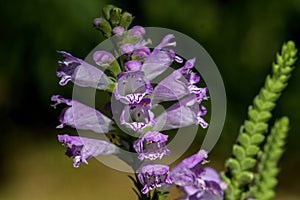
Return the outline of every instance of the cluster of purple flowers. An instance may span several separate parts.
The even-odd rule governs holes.
[[[111,93],[113,100],[118,102],[123,106],[118,117],[110,118],[106,116],[99,111],[76,100],[68,99],[58,95],[54,95],[51,100],[55,102],[54,106],[63,103],[67,105],[59,117],[60,124],[57,128],[68,126],[82,130],[88,130],[101,134],[108,133],[114,129],[114,124],[119,124],[134,132],[137,137],[132,146],[140,160],[153,160],[141,165],[137,172],[139,180],[144,187],[141,192],[145,194],[154,188],[174,184],[183,188],[186,194],[186,199],[222,199],[223,193],[220,185],[221,181],[217,173],[212,168],[204,168],[200,165],[206,161],[207,153],[202,150],[196,154],[186,159],[170,170],[168,166],[152,163],[153,161],[171,153],[167,147],[168,135],[161,133],[164,131],[189,126],[193,124],[198,124],[205,129],[209,125],[203,118],[207,112],[206,108],[202,105],[202,101],[208,99],[207,88],[202,88],[195,85],[200,81],[200,77],[192,70],[195,63],[195,58],[186,61],[181,68],[175,70],[157,84],[150,83],[168,69],[173,62],[183,63],[183,59],[176,55],[172,48],[176,43],[172,34],[166,35],[158,45],[152,51],[147,45],[152,41],[144,39],[145,29],[140,26],[135,26],[126,32],[123,26],[117,26],[112,29],[112,33],[119,39],[117,52],[115,56],[109,52],[101,50],[93,52],[93,58],[95,65],[90,64],[63,51],[58,52],[64,56],[60,62],[56,75],[61,78],[59,84],[63,86],[70,81],[81,87],[91,87]],[[73,158],[74,167],[79,167],[80,162],[87,163],[88,159],[99,155],[118,154],[120,147],[105,141],[77,136],[70,136],[66,134],[58,136],[58,140],[67,148],[66,155]],[[169,101],[177,101],[157,117],[152,110],[156,105]],[[95,18],[94,25],[101,23],[101,19]],[[122,56],[123,64],[119,64],[118,56]],[[110,75],[104,72],[105,68],[111,71]]]

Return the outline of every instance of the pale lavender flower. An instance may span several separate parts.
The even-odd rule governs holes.
[[[203,172],[203,167],[202,169],[201,163],[205,163],[208,156],[207,157],[207,152],[203,150],[200,150],[199,152],[185,159],[177,165],[173,167],[170,173],[170,175],[172,179],[174,184],[181,186],[186,186],[195,185],[198,187],[203,187],[204,183],[203,179],[199,179]]]
[[[202,126],[200,127],[207,128],[208,124],[202,117],[202,116],[206,115],[207,111],[205,107],[202,105],[198,103],[198,97],[194,94],[191,95],[186,97],[182,99],[177,103],[176,103],[169,107],[166,111],[156,118],[157,124],[156,122],[155,130],[166,130],[175,129],[192,125],[193,124],[198,124]]]
[[[166,144],[168,137],[168,136],[158,132],[154,131],[148,131],[140,136],[134,143],[134,148],[139,155],[138,157],[141,161],[145,158],[152,160],[159,159],[157,158],[161,159],[164,155],[166,155],[170,154],[170,150],[166,148]]]
[[[195,62],[195,58],[187,61],[184,66],[174,71],[157,85],[154,89],[152,96],[152,101],[156,103],[158,103],[164,101],[172,101],[181,99],[181,98],[191,94],[195,94],[198,95],[198,100],[203,99],[207,96],[206,95],[207,88],[198,88],[198,87],[194,85],[200,81],[200,77],[190,70],[193,68]]]
[[[208,156],[206,151],[200,150],[199,152],[185,159],[171,170],[170,175],[173,182],[175,184],[182,187],[186,194],[186,198],[180,198],[180,200],[205,200],[209,199],[222,200],[223,198],[222,182],[218,174],[214,169],[210,168],[203,168],[201,164],[208,162],[206,160]]]
[[[145,77],[144,72],[140,71],[130,71],[126,72],[123,72],[117,75],[117,82],[116,84],[114,93],[116,100],[120,100],[122,103],[126,104],[130,104],[139,103],[143,98],[146,94],[151,94],[153,89],[150,83],[150,82],[143,78]]]
[[[120,119],[121,124],[122,124],[130,128],[135,131],[139,132],[140,131],[144,128],[148,126],[154,126],[156,122],[154,119],[154,115],[151,111],[151,105],[150,100],[149,98],[146,98],[142,99],[137,103],[132,103],[125,106],[124,109],[121,114]]]
[[[164,72],[171,64],[175,59],[178,62],[182,62],[182,59],[177,56],[173,50],[166,48],[172,46],[176,46],[176,42],[171,42],[171,41],[174,37],[174,35],[170,34],[163,38],[160,44],[154,48],[154,49],[146,59],[142,66],[141,70],[145,73],[145,78],[150,81],[156,77]]]
[[[180,198],[180,200],[223,200],[223,191],[225,188],[221,186],[224,186],[224,184],[221,180],[220,176],[219,175],[214,169],[207,167],[205,167],[201,177],[198,178],[201,178],[204,182],[204,183],[202,187],[198,187],[194,185],[186,186],[183,187],[184,192],[186,193],[186,197],[184,198]]]
[[[145,194],[157,187],[161,187],[163,185],[168,185],[172,184],[172,180],[168,174],[169,170],[169,167],[164,165],[157,164],[151,163],[145,163],[147,164],[142,165],[138,171],[138,172],[137,176],[141,184],[144,186],[142,190],[140,191],[144,194]]]
[[[69,157],[73,158],[73,163],[74,161],[73,167],[78,168],[81,162],[88,164],[87,160],[90,158],[95,157],[99,155],[104,155],[115,154],[118,152],[118,148],[114,145],[110,143],[101,140],[86,138],[85,137],[71,136],[70,136],[66,134],[62,135],[58,135],[58,140],[67,148],[66,155]]]
[[[57,63],[59,63],[59,67],[57,71],[57,76],[61,78],[59,84],[63,86],[67,84],[70,80],[71,81],[77,85],[83,87],[91,87],[102,90],[107,88],[111,81],[102,71],[86,62],[80,59],[75,57],[68,53],[63,51],[58,51],[58,53],[62,54],[64,58],[60,61]]]
[[[85,130],[89,130],[93,131],[97,133],[106,133],[111,130],[113,129],[112,126],[112,120],[107,117],[100,112],[75,100],[72,100],[64,98],[58,95],[53,95],[55,96],[52,96],[51,100],[55,102],[54,107],[60,103],[64,103],[68,105],[68,107],[63,110],[59,118],[60,123],[62,123],[56,128],[62,128],[66,125],[77,129]]]

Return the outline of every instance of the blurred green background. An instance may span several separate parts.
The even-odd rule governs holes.
[[[225,127],[220,140],[210,155],[211,165],[222,171],[224,159],[230,155],[231,145],[235,140],[239,127],[246,115],[247,107],[262,85],[277,51],[283,42],[293,39],[300,48],[300,0],[273,1],[248,0],[244,1],[230,0],[162,0],[111,1],[90,0],[86,1],[76,0],[13,0],[0,2],[1,36],[0,54],[1,58],[0,75],[0,118],[1,128],[0,151],[0,200],[32,200],[89,199],[93,200],[106,199],[135,199],[131,188],[132,184],[125,174],[111,169],[92,159],[88,166],[83,165],[78,169],[73,168],[70,160],[64,154],[64,149],[57,141],[56,136],[58,132],[55,128],[59,111],[51,108],[50,95],[59,94],[71,97],[72,84],[60,88],[55,72],[59,56],[56,50],[65,50],[83,59],[91,49],[104,39],[100,35],[92,26],[93,19],[100,15],[100,9],[106,4],[114,4],[136,15],[134,23],[145,26],[164,27],[177,30],[197,40],[209,53],[216,63],[223,77],[227,93],[228,109]],[[275,110],[275,116],[289,115],[291,122],[291,128],[286,152],[280,164],[281,170],[279,181],[277,199],[286,199],[291,200],[300,198],[300,184],[298,183],[300,163],[299,155],[300,125],[300,68],[298,61],[297,66],[286,90]],[[196,141],[187,155],[195,152],[199,145]]]

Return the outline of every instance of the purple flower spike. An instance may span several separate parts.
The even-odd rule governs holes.
[[[145,76],[147,80],[151,80],[153,79],[164,72],[171,64],[174,60],[178,60],[174,51],[170,49],[166,48],[167,47],[176,45],[176,42],[170,42],[174,37],[174,35],[170,34],[166,36],[165,36],[161,42],[157,47],[155,47],[151,54],[147,57],[143,65],[142,66],[142,71],[146,72],[145,73]]]
[[[129,36],[132,36],[130,37],[134,36],[140,39],[143,39],[143,37],[145,34],[145,29],[141,26],[136,26],[132,27],[129,31]]]
[[[132,60],[128,61],[124,64],[126,71],[140,71],[141,67],[141,62],[137,60]]]
[[[147,163],[147,164],[142,165],[140,169],[138,171],[138,175],[137,175],[140,182],[144,187],[141,191],[144,195],[145,194],[157,187],[161,187],[163,185],[168,184],[172,184],[172,181],[169,175],[168,176],[169,167],[163,165],[151,163]]]
[[[67,104],[69,107],[65,108],[62,112],[59,118],[60,123],[62,123],[56,128],[62,128],[66,125],[77,129],[85,130],[89,130],[93,131],[97,133],[106,133],[111,130],[112,130],[112,120],[111,120],[107,117],[98,111],[77,101],[73,100],[66,99],[58,95],[54,95],[56,96],[52,96],[52,100],[57,102],[53,105],[55,106],[58,104],[63,103]]]
[[[151,94],[153,89],[150,82],[145,80],[144,77],[144,72],[140,71],[127,71],[129,72],[125,72],[118,74],[117,79],[117,83],[115,89],[115,96],[116,100],[120,100],[122,103],[127,104],[132,104],[139,103],[143,98],[146,94]]]
[[[198,97],[194,94],[191,95],[186,97],[182,99],[177,103],[176,103],[171,106],[163,113],[159,116],[158,116],[156,120],[157,122],[155,128],[155,130],[161,130],[159,131],[166,130],[175,129],[192,125],[193,124],[198,124],[202,126],[202,128],[207,128],[208,124],[202,117],[206,114],[206,110],[205,107],[198,103],[197,98]]]
[[[134,144],[134,148],[139,155],[138,157],[141,161],[145,158],[152,160],[159,159],[157,158],[161,159],[164,155],[166,155],[170,154],[170,150],[166,148],[166,143],[168,136],[158,132],[153,131],[149,131],[144,134],[143,134],[136,140]]]
[[[124,27],[120,26],[116,26],[118,27],[114,27],[112,31],[114,33],[112,34],[120,35],[121,36],[124,32],[125,31]]]
[[[62,142],[67,149],[66,154],[69,157],[73,158],[74,164],[72,165],[76,168],[78,168],[81,162],[88,164],[87,159],[98,156],[99,155],[105,155],[114,154],[118,152],[118,150],[116,146],[107,142],[100,140],[81,137],[75,136],[70,136],[66,134],[62,135],[58,135],[58,139],[61,144]]]
[[[57,76],[61,78],[59,84],[63,86],[67,84],[70,80],[71,81],[77,85],[83,87],[92,87],[98,89],[106,89],[110,83],[111,81],[102,71],[95,67],[80,59],[75,57],[68,53],[63,51],[58,51],[58,53],[62,54],[65,58],[57,63],[59,63],[59,67],[57,71]]]
[[[155,125],[154,114],[150,111],[151,107],[150,100],[151,99],[145,98],[138,103],[135,103],[127,105],[125,107],[121,114],[120,119],[121,124],[125,125],[133,130],[138,132],[141,131],[144,127],[149,126],[153,126]]]
[[[115,60],[114,56],[111,53],[101,50],[97,51],[96,50],[93,54],[93,59],[95,62],[95,63],[101,67],[106,68],[106,67],[110,66],[110,64]]]
[[[206,151],[202,150],[201,149],[198,153],[191,156],[185,159],[171,170],[171,177],[173,181],[176,185],[182,186],[186,186],[195,185],[198,187],[204,187],[204,181],[198,178],[203,174],[204,170],[200,164],[206,162],[207,156],[208,158]]]

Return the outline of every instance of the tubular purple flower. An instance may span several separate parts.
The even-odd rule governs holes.
[[[185,159],[171,170],[170,175],[172,179],[174,184],[181,186],[186,186],[195,185],[200,188],[200,187],[203,188],[205,184],[203,180],[198,178],[203,174],[204,170],[200,164],[206,162],[207,157],[207,152],[203,150],[200,150],[199,152]]]
[[[144,187],[143,188],[141,191],[144,195],[145,194],[157,187],[161,187],[162,185],[169,184],[167,185],[172,184],[172,181],[169,175],[168,176],[169,168],[170,167],[162,165],[151,163],[147,163],[143,165],[142,165],[138,171],[138,175],[137,175],[140,182]]]
[[[125,72],[118,74],[117,78],[117,82],[115,88],[114,93],[116,100],[120,100],[122,103],[127,104],[133,104],[138,103],[143,99],[146,94],[151,94],[153,89],[150,82],[144,79],[144,72],[140,71],[127,71],[129,72]]]
[[[106,133],[111,130],[113,129],[112,126],[112,120],[111,120],[100,112],[75,100],[66,99],[58,95],[54,95],[51,99],[52,101],[57,102],[53,105],[55,106],[61,103],[66,103],[69,107],[65,108],[62,112],[59,118],[60,123],[62,123],[56,128],[62,128],[66,125],[77,129],[85,130],[89,130],[93,131],[97,133]]]
[[[171,101],[178,100],[190,94],[200,93],[200,92],[202,88],[199,88],[193,85],[191,85],[197,83],[200,79],[200,77],[195,74],[192,74],[191,69],[194,65],[195,61],[195,59],[191,59],[186,62],[184,66],[174,71],[168,76],[159,83],[154,89],[152,97],[153,104],[165,101]]]
[[[73,158],[73,162],[74,162],[73,166],[77,169],[80,165],[80,161],[86,164],[88,164],[87,160],[90,158],[95,157],[99,155],[105,155],[114,154],[118,153],[118,148],[114,145],[104,141],[95,139],[85,138],[86,137],[70,136],[66,134],[62,135],[58,135],[58,139],[60,143],[61,143],[67,148],[66,155],[69,157]]]
[[[127,61],[124,65],[126,71],[140,71],[141,67],[141,62],[137,60],[129,60],[131,61]]]
[[[210,199],[219,200],[223,200],[223,189],[226,189],[221,186],[225,184],[221,181],[219,174],[213,169],[208,167],[207,166],[202,174],[201,179],[204,180],[204,187],[200,188],[194,185],[186,186],[182,187],[186,194],[186,198],[180,198],[183,200],[203,200]]]
[[[154,131],[149,131],[141,135],[134,143],[134,148],[139,155],[138,157],[140,160],[144,160],[144,158],[150,159],[151,160],[160,159],[165,155],[166,155],[170,154],[170,150],[166,148],[166,144],[168,137],[168,136],[158,132]]]
[[[192,95],[186,97],[182,99],[177,103],[176,103],[169,107],[166,111],[156,118],[157,123],[156,124],[154,128],[156,130],[163,131],[161,130],[166,130],[175,129],[192,125],[193,124],[198,124],[202,126],[202,128],[207,128],[208,124],[202,117],[206,114],[206,108],[197,102],[198,99],[196,95],[192,93]]]
[[[135,103],[127,105],[125,107],[121,114],[120,119],[121,124],[122,124],[130,128],[135,131],[139,132],[140,131],[144,128],[148,126],[153,126],[155,125],[154,114],[150,111],[151,107],[150,99],[148,98],[143,98],[139,103]]]
[[[171,64],[175,59],[178,62],[183,62],[181,61],[183,60],[176,56],[175,52],[172,50],[165,47],[174,46],[176,46],[176,42],[169,42],[174,38],[174,34],[170,34],[166,36],[165,36],[159,45],[156,47],[154,49],[151,53],[146,59],[143,65],[142,66],[142,70],[143,72],[144,70],[146,79],[150,81],[165,71]]]
[[[57,63],[59,63],[59,67],[57,71],[57,76],[61,78],[59,84],[63,86],[67,84],[70,80],[71,81],[75,84],[81,87],[91,87],[102,90],[107,88],[111,81],[102,71],[86,62],[80,59],[75,57],[68,53],[63,51],[58,51],[58,53],[62,54],[64,58],[60,61]]]

